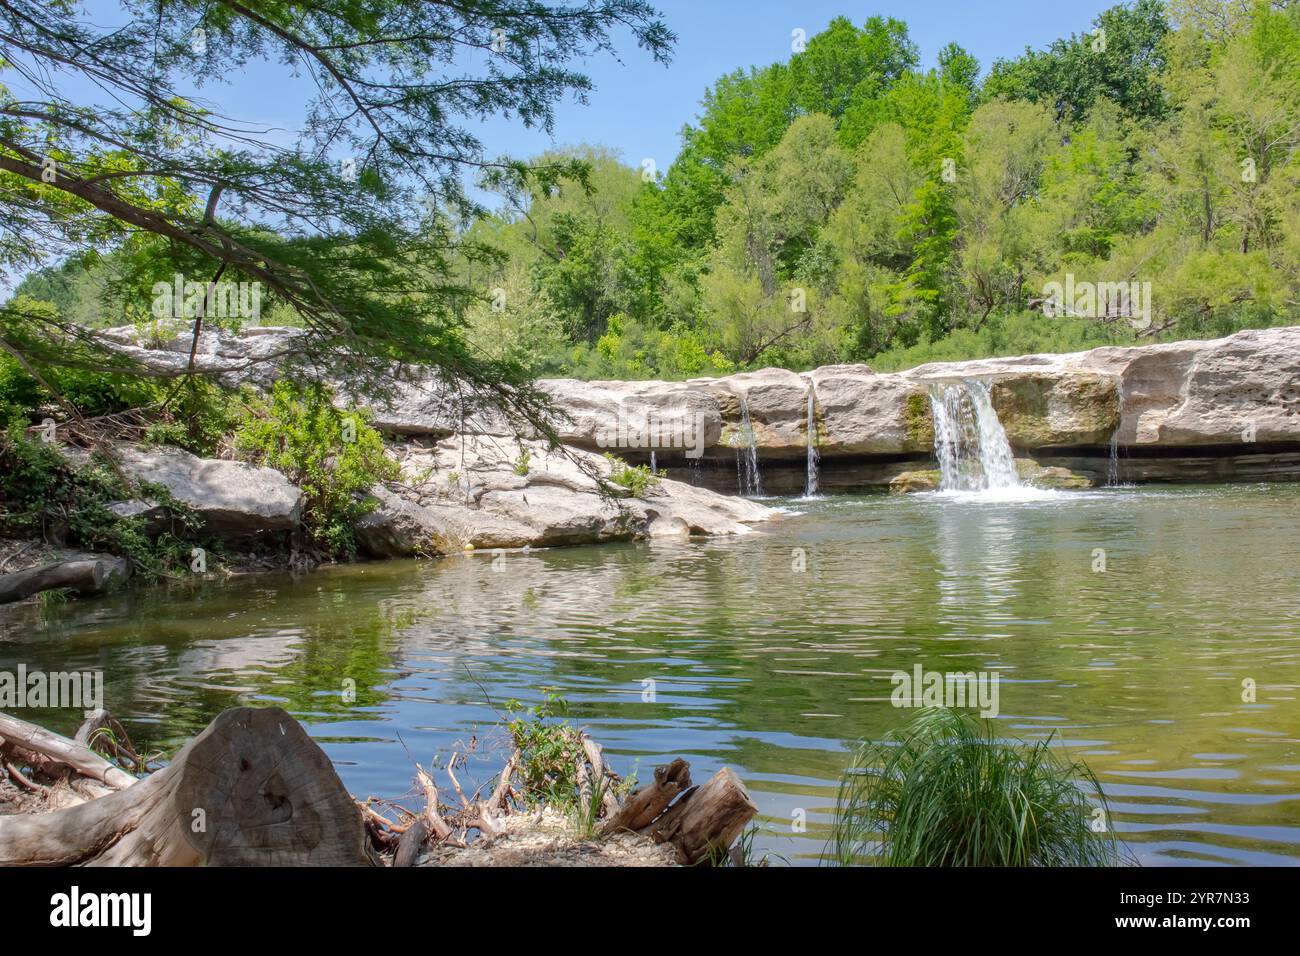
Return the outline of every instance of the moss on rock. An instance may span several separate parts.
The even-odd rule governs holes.
[[[906,494],[939,490],[941,479],[941,472],[935,468],[925,470],[911,470],[900,473],[889,482],[889,489],[891,494]]]
[[[1110,376],[1070,373],[1062,375],[1056,374],[1025,375],[999,381],[993,385],[991,395],[993,404],[1011,443],[1020,448],[1107,444],[1120,423],[1120,405],[1116,379]]]
[[[928,394],[919,391],[910,393],[907,397],[905,411],[905,428],[908,441],[916,451],[932,448],[934,443],[934,433],[933,414]]]

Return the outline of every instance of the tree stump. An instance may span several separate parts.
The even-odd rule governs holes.
[[[76,806],[44,814],[0,817],[0,865],[255,866],[373,865],[360,810],[342,784],[325,754],[294,719],[280,708],[237,708],[225,711],[185,747],[167,767],[125,789]]]
[[[742,782],[729,768],[723,768],[703,786],[688,792],[644,832],[659,843],[672,842],[677,850],[681,865],[692,866],[721,857],[740,836],[748,822],[759,811]]]

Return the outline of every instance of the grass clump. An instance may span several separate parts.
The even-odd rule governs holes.
[[[1045,741],[1034,743],[998,740],[990,723],[951,709],[930,709],[880,741],[860,744],[839,787],[832,840],[833,859],[842,866],[869,863],[886,866],[1108,866],[1128,862],[1126,852],[1109,825],[1109,808],[1100,785],[1087,765],[1063,758]]]

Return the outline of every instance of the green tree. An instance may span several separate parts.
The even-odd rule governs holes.
[[[476,291],[453,287],[453,255],[475,257],[458,229],[481,210],[462,186],[465,171],[551,183],[586,173],[580,160],[539,167],[486,157],[472,125],[487,115],[505,115],[549,132],[559,98],[591,89],[588,78],[568,66],[588,54],[612,49],[612,31],[625,29],[658,60],[666,60],[674,37],[644,0],[600,0],[572,5],[519,0],[467,0],[452,5],[383,0],[361,5],[335,0],[307,4],[122,0],[111,26],[73,0],[14,0],[0,6],[0,76],[14,71],[37,91],[21,98],[0,86],[0,261],[13,268],[40,264],[50,253],[113,245],[129,235],[161,237],[152,247],[154,270],[260,282],[268,295],[297,311],[310,335],[301,357],[347,360],[377,372],[396,360],[442,368],[502,404],[535,419],[523,369],[473,354],[462,336],[460,303]],[[289,148],[268,145],[245,123],[205,110],[180,93],[180,84],[215,80],[261,58],[310,75],[317,92],[304,117],[301,139]],[[0,322],[5,347],[43,365],[93,362],[92,343],[69,324],[5,307]]]

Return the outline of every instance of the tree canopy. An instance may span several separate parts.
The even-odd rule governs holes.
[[[465,229],[482,211],[465,190],[468,173],[492,182],[555,184],[568,176],[582,182],[587,167],[569,156],[539,164],[487,156],[472,127],[491,114],[549,130],[560,98],[585,95],[592,83],[569,65],[592,53],[611,53],[623,33],[657,60],[667,61],[674,37],[644,0],[545,3],[534,0],[460,0],[456,3],[379,0],[239,3],[234,0],[121,0],[111,23],[76,0],[5,0],[0,11],[0,264],[16,272],[59,258],[107,251],[116,265],[109,283],[128,320],[147,311],[151,284],[178,271],[194,279],[259,282],[270,300],[310,330],[310,348],[321,355],[433,365],[488,389],[523,384],[521,368],[474,353],[461,335],[461,313],[481,291],[458,284],[456,264],[494,254],[465,239]],[[262,130],[207,103],[198,92],[257,61],[309,77],[312,93],[294,142],[278,146]],[[33,363],[104,362],[71,314],[28,308],[20,295],[0,312],[0,334],[8,351]]]
[[[650,177],[602,145],[547,153],[527,163],[489,161],[452,117],[496,110],[545,126],[556,95],[586,87],[561,65],[575,45],[604,50],[617,26],[662,59],[671,37],[648,9],[634,3],[584,5],[581,25],[531,3],[476,4],[424,12],[428,37],[351,47],[361,34],[411,26],[401,3],[370,20],[346,5],[342,25],[293,5],[276,14],[337,67],[393,138],[380,137],[348,93],[317,60],[326,98],[314,108],[311,145],[265,155],[199,129],[217,119],[185,103],[150,120],[61,110],[61,127],[11,97],[0,111],[0,170],[26,163],[27,176],[0,171],[0,187],[17,201],[0,231],[9,261],[19,261],[24,244],[107,250],[32,275],[19,291],[60,322],[87,324],[98,298],[105,321],[120,322],[160,242],[75,195],[82,179],[180,230],[164,242],[171,254],[257,277],[262,263],[276,263],[272,318],[297,313],[327,341],[357,334],[371,354],[429,359],[488,381],[524,381],[530,374],[679,378],[751,367],[863,361],[888,369],[926,361],[1210,335],[1300,321],[1300,3],[1287,0],[1139,0],[1107,10],[1078,33],[988,70],[952,42],[927,66],[900,20],[838,18],[784,61],[724,74],[703,94],[698,114],[682,128],[681,152],[662,176]],[[397,82],[384,94],[367,84],[404,78],[435,50],[457,62],[463,43],[432,38],[454,21],[479,43],[504,16],[501,7],[536,19],[519,62],[483,50],[484,82],[443,79],[418,96]],[[1147,286],[1149,317],[1124,309],[1059,309],[1047,290],[1066,281]],[[240,49],[303,52],[269,28],[229,12],[209,26]],[[496,198],[485,211],[466,199],[457,170],[471,167]],[[58,187],[33,179],[39,156],[69,161]],[[346,186],[333,168],[335,144],[357,157],[357,181]],[[427,192],[436,199],[418,219],[400,215]],[[166,160],[168,175],[136,177],[130,172]],[[103,124],[132,149],[94,139]],[[424,109],[437,135],[416,142]],[[167,28],[173,44],[188,38],[184,23]],[[344,116],[351,131],[330,139]]]

